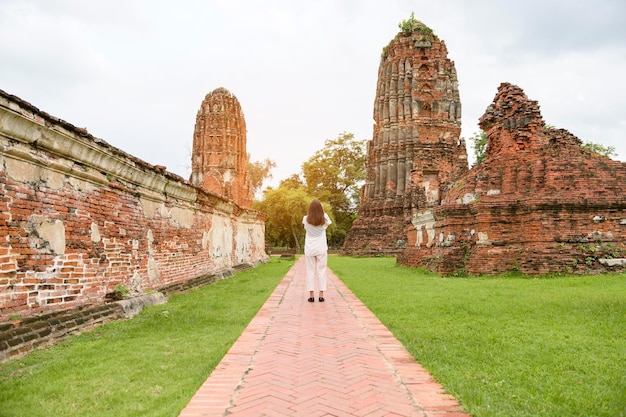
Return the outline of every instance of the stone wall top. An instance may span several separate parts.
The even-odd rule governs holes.
[[[187,181],[179,175],[167,171],[165,166],[159,165],[153,165],[142,160],[108,143],[104,140],[91,135],[86,128],[81,128],[41,110],[30,103],[14,95],[12,95],[0,89],[0,107],[15,113],[27,119],[30,119],[48,129],[52,129],[60,133],[78,138],[82,138],[95,144],[101,147],[109,149],[116,154],[141,167],[149,169],[179,182],[187,183]],[[38,137],[32,137],[30,141],[36,141]]]

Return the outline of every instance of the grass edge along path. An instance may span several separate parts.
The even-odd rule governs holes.
[[[475,417],[506,417],[567,416],[626,417],[626,275],[568,276],[555,276],[536,279],[520,276],[445,278],[397,265],[394,258],[359,258],[329,256],[329,267],[401,342],[420,363]]]
[[[166,304],[147,307],[134,319],[107,323],[87,332],[70,338],[54,346],[36,351],[21,359],[0,364],[0,417],[88,416],[93,417],[114,416],[161,417],[178,415],[246,327],[294,263],[293,259],[272,258],[265,264],[239,272],[232,277],[207,286],[171,296]]]

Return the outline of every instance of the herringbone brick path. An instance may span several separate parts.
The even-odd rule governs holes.
[[[324,303],[306,301],[308,294],[304,288],[304,259],[300,258],[293,266],[249,325],[178,417],[216,417],[221,416],[244,417],[274,416],[279,417],[362,417],[366,416],[379,417],[421,416],[436,417],[468,417],[453,397],[445,393],[440,385],[420,366],[397,340],[333,273],[329,271],[329,284]]]

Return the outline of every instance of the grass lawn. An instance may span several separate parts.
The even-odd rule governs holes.
[[[397,265],[392,258],[357,258],[329,256],[329,266],[449,392],[453,394],[474,417],[600,416],[613,417],[626,416],[626,275],[576,276],[558,276],[536,279],[520,276],[464,278],[443,278]]]
[[[565,276],[536,279],[520,277],[444,278],[399,266],[390,258],[357,258],[329,256],[329,266],[396,336],[409,350],[475,417],[563,416],[626,417],[626,276]],[[79,416],[133,416],[176,417],[237,338],[292,265],[294,261],[274,258],[269,263],[209,286],[171,297],[166,305],[149,307],[132,320],[112,322],[48,348],[34,352],[25,358],[0,365],[0,417]]]
[[[238,273],[233,277],[209,286],[172,296],[166,304],[146,308],[135,319],[108,323],[88,332],[70,338],[55,346],[34,352],[22,359],[0,364],[0,417],[27,417],[71,416],[152,417],[177,416],[257,312],[294,262],[273,258],[269,263]]]

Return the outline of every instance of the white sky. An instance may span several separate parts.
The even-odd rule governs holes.
[[[344,132],[354,133],[357,139],[371,139],[373,106],[381,51],[399,31],[398,24],[412,13],[446,42],[450,59],[456,63],[462,106],[462,136],[468,139],[479,130],[477,121],[492,101],[501,82],[510,82],[522,88],[530,99],[539,101],[545,123],[568,130],[582,140],[615,147],[620,161],[626,161],[626,0],[596,0],[589,2],[566,0],[377,0],[174,0],[0,0],[0,88],[62,119],[151,164],[167,166],[168,170],[188,179],[190,171],[190,153],[196,114],[206,94],[221,86],[231,91],[240,101],[247,124],[247,149],[253,160],[273,159],[276,163],[271,184],[301,171],[301,165],[329,140]]]

